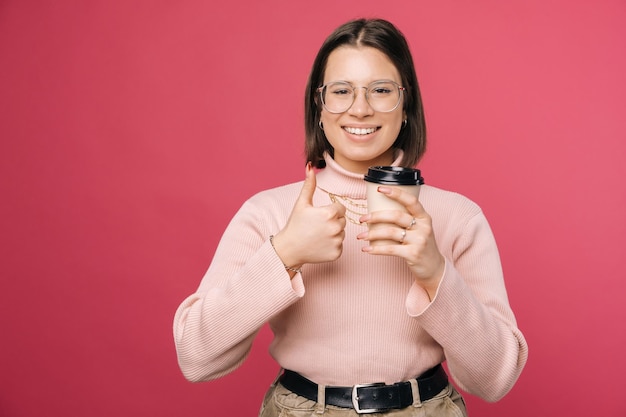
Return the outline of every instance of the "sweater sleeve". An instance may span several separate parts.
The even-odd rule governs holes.
[[[526,341],[517,327],[516,320],[508,302],[499,255],[492,232],[482,212],[478,212],[462,225],[455,238],[452,246],[446,255],[446,265],[444,275],[436,294],[431,303],[420,287],[414,284],[407,298],[407,310],[434,339],[442,346],[451,375],[460,388],[487,401],[498,401],[513,387],[526,362],[528,353]]]
[[[203,278],[197,291],[182,302],[175,314],[173,329],[179,365],[185,377],[193,382],[215,379],[233,371],[242,364],[249,352],[254,338],[262,326],[272,317],[303,296],[304,289],[301,277],[298,273],[291,281],[283,265],[270,244],[267,231],[272,227],[266,219],[260,218],[261,209],[247,201],[230,223],[221,239],[210,266]]]

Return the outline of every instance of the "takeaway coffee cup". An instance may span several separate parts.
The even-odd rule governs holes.
[[[367,198],[368,212],[372,212],[386,210],[398,210],[406,212],[406,208],[399,203],[389,198],[385,195],[377,191],[378,187],[382,185],[396,187],[419,197],[420,187],[424,182],[420,170],[410,168],[391,166],[373,166],[368,169],[368,173],[364,177],[367,187]],[[372,245],[391,244],[397,244],[397,241],[377,240],[371,242]],[[370,230],[381,227],[387,227],[384,223],[370,225]]]

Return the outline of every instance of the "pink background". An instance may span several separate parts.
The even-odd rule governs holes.
[[[277,367],[265,353],[270,334],[265,329],[244,367],[219,381],[193,385],[184,380],[177,367],[171,332],[172,316],[181,300],[195,290],[228,221],[244,200],[259,190],[303,178],[303,95],[307,74],[319,45],[334,27],[355,16],[378,16],[390,19],[403,30],[412,47],[426,107],[430,144],[421,166],[427,183],[463,193],[480,204],[489,218],[500,247],[511,303],[530,346],[530,360],[515,389],[496,405],[467,396],[471,416],[625,416],[624,389],[626,326],[625,287],[626,204],[626,2],[622,0],[327,1],[305,2],[283,0],[239,2],[173,1],[0,1],[0,159],[1,165],[0,416],[254,416]]]

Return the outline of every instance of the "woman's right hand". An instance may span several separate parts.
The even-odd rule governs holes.
[[[300,194],[285,226],[273,239],[274,248],[284,264],[289,267],[296,269],[307,263],[317,263],[333,261],[339,258],[342,252],[346,226],[345,207],[337,202],[329,205],[318,207],[313,206],[313,196],[316,189],[316,179],[315,172],[309,162],[306,167],[306,177]]]

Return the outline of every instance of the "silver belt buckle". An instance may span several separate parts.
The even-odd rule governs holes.
[[[352,394],[351,396],[353,407],[357,414],[366,414],[379,412],[387,410],[385,409],[361,409],[359,405],[358,389],[360,388],[376,386],[384,386],[384,383],[372,383],[368,384],[360,384],[352,386]]]

